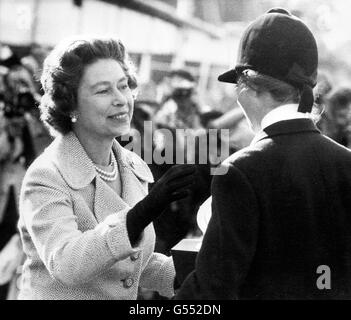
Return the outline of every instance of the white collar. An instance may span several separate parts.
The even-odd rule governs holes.
[[[261,122],[261,128],[262,130],[275,123],[281,121],[295,119],[307,118],[311,118],[311,114],[310,113],[306,113],[298,112],[298,104],[287,104],[278,107],[272,110],[265,115]]]

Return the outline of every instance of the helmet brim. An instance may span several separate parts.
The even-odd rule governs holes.
[[[238,74],[236,70],[234,69],[232,69],[218,76],[218,81],[223,82],[236,84],[238,79]]]

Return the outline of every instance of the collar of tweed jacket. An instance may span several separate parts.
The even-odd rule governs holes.
[[[92,161],[87,154],[76,136],[72,131],[69,134],[57,137],[47,150],[49,152],[53,155],[51,158],[71,188],[76,189],[80,189],[86,187],[95,178],[97,174]],[[120,146],[118,142],[114,139],[113,148],[119,168],[119,171],[130,170],[140,179],[149,183],[155,182],[154,181],[152,174],[145,162],[136,154]]]

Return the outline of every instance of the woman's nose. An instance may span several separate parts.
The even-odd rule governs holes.
[[[127,104],[127,100],[126,98],[118,89],[114,89],[114,94],[113,105],[118,106],[125,106],[123,105]]]

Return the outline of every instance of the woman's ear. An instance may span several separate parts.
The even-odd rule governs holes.
[[[257,99],[259,102],[261,108],[264,112],[268,112],[272,110],[281,105],[282,105],[282,103],[276,100],[269,91],[262,91],[257,93]]]
[[[139,92],[137,88],[131,90],[133,99],[134,101],[137,100],[137,99]]]

